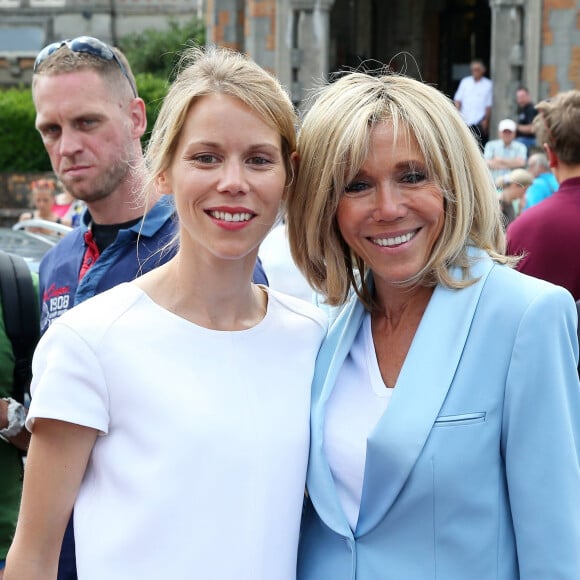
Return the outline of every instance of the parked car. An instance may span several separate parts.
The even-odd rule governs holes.
[[[62,239],[65,234],[69,232],[72,228],[53,222],[37,219],[31,219],[16,223],[13,227],[0,227],[0,250],[23,257],[32,271],[38,272],[39,263],[46,252]],[[41,228],[48,233],[37,233],[26,228]]]

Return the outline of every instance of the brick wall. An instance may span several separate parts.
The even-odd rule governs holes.
[[[580,0],[544,0],[543,7],[541,39],[542,47],[541,66],[540,70],[541,96],[548,97],[565,90],[576,89],[580,90]]]

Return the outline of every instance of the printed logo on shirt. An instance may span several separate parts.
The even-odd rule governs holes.
[[[53,284],[44,292],[42,297],[41,326],[41,331],[44,332],[56,318],[60,316],[70,308],[71,304],[70,286],[65,286],[58,288]]]

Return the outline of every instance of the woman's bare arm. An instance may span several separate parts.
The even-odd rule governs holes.
[[[97,437],[97,430],[70,423],[47,419],[36,419],[26,463],[21,507],[15,537],[7,557],[4,580],[51,580],[57,577],[58,562],[62,540],[89,458]]]

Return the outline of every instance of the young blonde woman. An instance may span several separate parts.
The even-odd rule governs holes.
[[[315,358],[325,331],[325,317],[312,305],[251,283],[259,245],[275,221],[294,173],[290,159],[295,148],[295,119],[291,103],[277,81],[249,59],[221,48],[192,52],[166,98],[151,137],[147,158],[154,185],[161,193],[173,197],[179,217],[179,248],[173,260],[130,283],[125,283],[78,306],[54,322],[42,340],[35,357],[32,401],[28,421],[33,436],[25,476],[23,500],[16,536],[7,561],[6,580],[55,579],[60,540],[74,503],[78,580],[212,579],[294,580],[299,528],[308,452],[310,388]]]

